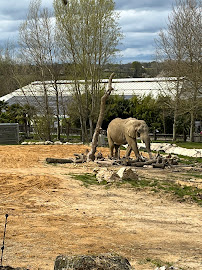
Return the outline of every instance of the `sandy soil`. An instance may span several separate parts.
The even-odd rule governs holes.
[[[48,156],[61,158],[72,157],[74,153],[83,153],[87,147],[83,146],[39,146],[34,145],[30,146],[0,146],[0,242],[3,237],[5,214],[9,213],[3,260],[3,265],[10,265],[14,267],[23,266],[33,270],[53,270],[55,257],[60,254],[80,254],[115,253],[127,257],[133,267],[137,270],[150,270],[156,267],[148,261],[153,260],[159,260],[172,263],[176,266],[186,269],[202,269],[201,255],[202,245],[202,209],[194,203],[181,203],[170,196],[162,193],[155,194],[148,190],[135,190],[127,186],[123,188],[99,186],[84,187],[81,182],[73,179],[70,174],[90,172],[96,167],[95,163],[55,165],[46,164],[45,160]],[[183,171],[167,169],[163,170],[144,168],[137,168],[138,176],[154,177],[160,179],[171,179],[188,184]],[[191,183],[201,187],[201,180],[197,179]],[[102,147],[101,151],[107,156],[109,150]]]

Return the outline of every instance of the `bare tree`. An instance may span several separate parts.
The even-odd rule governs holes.
[[[202,35],[201,28],[202,30],[201,19],[201,0],[176,0],[171,14],[168,19],[167,30],[162,30],[159,34],[159,38],[157,41],[157,46],[158,56],[161,61],[164,61],[164,69],[166,76],[176,76],[179,83],[183,77],[184,81],[183,86],[177,83],[175,89],[175,93],[173,96],[174,122],[173,139],[176,140],[175,132],[176,120],[180,113],[189,111],[191,117],[190,130],[190,140],[193,141],[194,124],[197,110],[199,105],[199,96],[201,87],[202,77],[201,52],[201,46],[202,42],[201,39]],[[184,98],[189,99],[189,105],[186,109],[180,110],[180,100]]]
[[[57,81],[59,76],[59,72],[57,63],[59,60],[57,42],[55,42],[55,29],[53,21],[53,14],[47,9],[41,9],[41,0],[33,0],[30,4],[27,19],[21,24],[19,32],[19,42],[21,49],[22,54],[26,62],[36,65],[40,71],[40,75],[43,86],[44,100],[45,108],[44,112],[46,116],[47,127],[48,131],[48,139],[51,139],[51,124],[52,112],[50,106],[49,99],[50,91],[47,87],[46,78],[51,78],[52,86],[54,90],[56,110],[57,124],[57,136],[60,140],[60,121],[59,117],[60,113],[59,104],[59,95],[60,97]]]
[[[99,85],[103,67],[115,54],[117,50],[117,46],[121,37],[121,33],[117,21],[118,17],[114,11],[114,1],[112,0],[104,1],[106,0],[69,0],[64,7],[63,1],[57,1],[55,0],[54,3],[59,40],[62,50],[64,59],[72,64],[72,77],[75,83],[74,96],[77,101],[77,106],[80,116],[80,122],[83,133],[83,139],[85,140],[87,128],[87,121],[89,121],[91,137],[93,133],[93,127],[97,120],[100,102],[102,86]],[[79,84],[78,79],[83,79],[84,83],[83,86]]]
[[[113,72],[110,76],[108,84],[108,88],[106,92],[104,94],[101,99],[100,110],[98,119],[95,130],[92,141],[92,144],[90,152],[88,154],[88,160],[90,160],[94,161],[95,157],[96,150],[98,143],[98,138],[100,131],[104,118],[105,112],[105,108],[106,102],[112,91],[113,90],[112,85],[112,80],[115,74]]]
[[[12,72],[16,64],[16,51],[12,43],[8,41],[5,44],[1,49],[0,47],[0,96],[6,95],[7,94],[17,89],[17,84],[13,76],[13,72]]]

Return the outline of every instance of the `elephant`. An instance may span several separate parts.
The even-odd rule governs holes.
[[[129,157],[132,150],[134,151],[136,158],[141,160],[142,158],[140,154],[137,146],[137,142],[136,140],[138,135],[140,135],[140,139],[145,143],[147,151],[149,155],[150,159],[152,159],[152,156],[150,146],[149,129],[145,121],[144,120],[140,120],[133,118],[122,119],[120,118],[115,118],[110,122],[108,126],[107,131],[108,142],[110,150],[110,157],[114,157],[113,152],[115,147],[115,158],[119,158],[118,155],[120,146],[124,144],[128,144],[128,146],[126,150],[126,157]]]

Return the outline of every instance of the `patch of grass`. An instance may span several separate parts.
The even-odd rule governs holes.
[[[175,197],[181,202],[186,201],[191,201],[196,203],[201,206],[202,206],[202,189],[192,186],[183,186],[179,184],[177,184],[172,181],[162,181],[154,179],[150,179],[142,178],[137,180],[132,180],[130,179],[115,183],[116,187],[120,187],[120,188],[125,186],[125,184],[129,184],[132,188],[137,189],[143,189],[148,188],[152,191],[156,193],[161,192],[163,192],[171,194]],[[100,183],[96,180],[96,176],[94,174],[86,173],[84,174],[71,174],[72,177],[76,180],[78,180],[82,182],[85,187],[89,187],[91,185],[105,185],[109,189],[112,184],[108,184],[105,180]]]
[[[173,263],[167,262],[165,262],[159,259],[155,259],[147,258],[145,260],[146,263],[150,263],[157,267],[160,267],[165,266],[169,267],[173,266]]]
[[[190,177],[202,179],[202,174],[190,173],[185,173],[182,175],[187,176],[189,176]]]
[[[121,182],[117,185],[121,186],[125,183],[129,183],[132,187],[137,188],[142,188],[140,189],[147,188],[151,188],[151,192],[152,191],[156,193],[162,191],[173,195],[178,199],[181,201],[192,201],[202,206],[202,189],[192,186],[183,186],[179,184],[177,184],[172,181],[164,181],[144,179],[138,180],[133,180],[129,179]]]
[[[174,142],[171,140],[158,140],[156,141],[152,140],[152,143],[165,143],[176,144],[177,146],[189,149],[202,149],[202,142],[186,142],[178,141]],[[140,142],[140,141],[141,140],[137,141]]]
[[[177,156],[180,158],[179,163],[181,163],[189,165],[193,164],[193,165],[197,163],[202,163],[202,158],[198,157],[199,158],[195,157],[191,157],[180,155]]]
[[[177,146],[189,149],[195,149],[193,148],[198,149],[202,149],[202,143],[200,142],[177,142],[176,144]]]
[[[106,181],[102,181],[101,183],[98,182],[95,175],[94,174],[86,173],[84,174],[71,174],[72,177],[76,180],[78,180],[82,182],[85,187],[88,187],[90,185],[106,185],[107,183]]]

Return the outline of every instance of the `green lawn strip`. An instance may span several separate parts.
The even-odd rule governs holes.
[[[169,262],[165,262],[159,259],[155,259],[147,258],[144,260],[145,263],[149,263],[157,267],[161,267],[164,266],[169,267],[173,266],[173,263]]]
[[[202,174],[190,173],[192,172],[188,173],[183,173],[183,175],[188,177],[191,178],[189,177],[196,178],[202,179]]]
[[[194,165],[198,163],[202,163],[202,158],[200,157],[191,157],[180,155],[176,155],[178,156],[180,160],[179,159],[179,163],[184,164],[190,165]]]
[[[78,180],[82,182],[85,187],[88,187],[90,185],[106,185],[107,183],[106,181],[102,181],[100,184],[97,180],[95,174],[86,173],[84,174],[69,174],[76,180]]]
[[[200,142],[177,142],[176,144],[177,146],[189,149],[202,149],[202,143]]]
[[[181,201],[191,201],[197,203],[197,204],[202,206],[202,189],[192,186],[183,186],[172,181],[166,180],[168,181],[162,181],[154,179],[150,180],[152,179],[140,178],[142,179],[134,180],[124,180],[120,182],[114,183],[117,187],[125,187],[125,184],[129,184],[132,188],[141,189],[148,188],[152,191],[156,193],[161,191],[167,193],[171,194]],[[112,184],[107,184],[106,180],[100,183],[96,180],[96,176],[94,174],[86,173],[84,174],[71,174],[72,177],[76,180],[78,180],[82,182],[85,187],[89,187],[89,185],[105,185],[108,189]]]
[[[202,142],[179,142],[181,141],[174,142],[171,140],[160,140],[154,141],[153,139],[152,143],[166,143],[175,144],[180,147],[190,149],[202,149]],[[141,142],[139,139],[138,142]]]
[[[135,181],[128,180],[128,184],[129,182],[132,186],[145,187],[150,187],[152,191],[156,193],[162,191],[166,193],[172,194],[176,197],[181,201],[193,201],[202,206],[202,189],[196,188],[198,187],[188,186],[183,186],[179,184],[177,184],[172,181],[168,181],[148,180],[136,180],[135,179],[136,183],[131,183]]]

